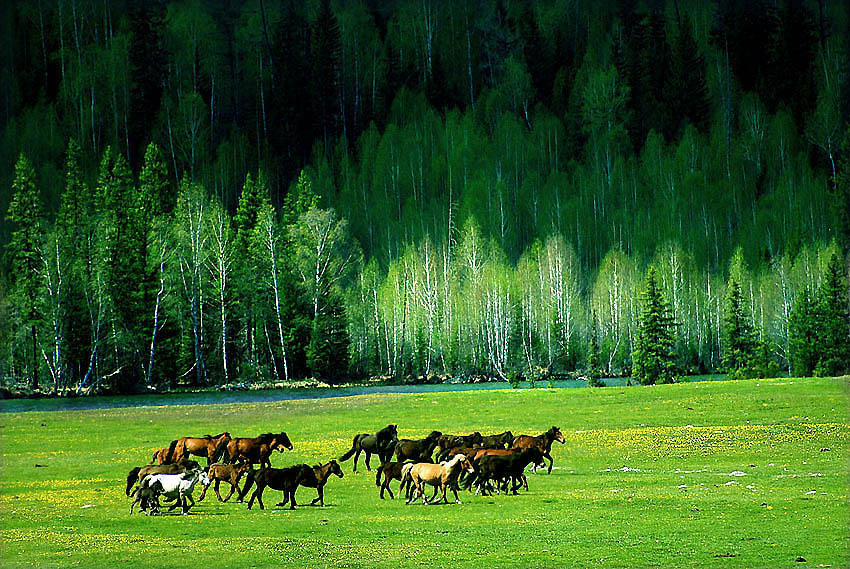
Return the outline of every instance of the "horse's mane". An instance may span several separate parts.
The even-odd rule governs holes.
[[[210,440],[219,438],[226,435],[229,436],[229,433],[225,432],[223,432],[215,436],[207,434],[202,437],[202,438]]]
[[[257,439],[262,443],[270,443],[270,441],[274,438],[278,436],[277,434],[273,433],[264,433],[259,435],[255,438]]]

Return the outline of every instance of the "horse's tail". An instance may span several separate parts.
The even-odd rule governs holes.
[[[228,438],[223,438],[217,445],[212,457],[212,462],[217,462],[221,459],[227,457],[224,456],[226,448],[230,442]]]
[[[351,458],[355,454],[359,440],[361,435],[357,434],[354,438],[352,443],[352,447],[350,450],[340,457],[339,461],[345,461]]]
[[[168,449],[166,455],[164,463],[170,463],[174,462],[172,459],[179,440],[173,440],[170,444]]]
[[[130,497],[130,490],[135,482],[138,480],[138,475],[142,467],[134,467],[130,472],[127,477],[126,495]]]

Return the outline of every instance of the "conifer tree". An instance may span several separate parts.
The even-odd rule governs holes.
[[[28,327],[32,345],[30,377],[32,390],[38,389],[37,327],[41,317],[39,307],[41,299],[41,253],[44,237],[44,212],[36,182],[36,174],[30,161],[21,153],[15,167],[15,173],[12,185],[12,197],[6,217],[14,226],[7,249],[11,262],[11,281],[15,303],[18,307],[22,324]]]
[[[659,285],[655,268],[651,265],[647,274],[646,289],[639,295],[642,309],[638,319],[638,329],[633,356],[633,375],[641,384],[672,383],[676,374],[674,330],[676,323]]]
[[[313,376],[335,383],[345,375],[348,370],[349,356],[349,341],[344,307],[341,296],[338,292],[332,291],[323,303],[324,309],[313,322],[310,341],[307,347],[307,364]]]
[[[819,376],[832,376],[850,373],[850,320],[848,316],[848,287],[845,268],[837,253],[832,253],[824,278],[818,290],[817,296],[818,356],[818,361],[815,373]]]
[[[791,356],[791,372],[793,376],[804,377],[811,376],[818,361],[818,350],[816,313],[813,295],[807,285],[799,294],[793,306],[789,319],[789,340]]]
[[[725,343],[722,363],[727,373],[731,374],[737,378],[752,376],[755,372],[757,340],[757,335],[751,323],[743,297],[740,284],[734,276],[729,279],[726,297],[726,309],[723,328]]]

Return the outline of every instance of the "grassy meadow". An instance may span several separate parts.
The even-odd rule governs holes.
[[[850,397],[847,378],[708,382],[650,387],[512,390],[414,394],[385,394],[323,399],[211,405],[140,407],[102,410],[10,412],[0,414],[0,566],[7,567],[460,567],[684,567],[761,568],[850,566]],[[352,461],[343,462],[344,479],[332,478],[325,489],[326,508],[303,506],[293,512],[273,507],[281,493],[266,490],[266,511],[231,502],[220,504],[212,491],[188,515],[130,516],[124,485],[130,467],[147,463],[153,450],[180,436],[230,431],[234,436],[254,436],[262,432],[286,430],[296,449],[271,457],[274,466],[323,461],[346,452],[355,433],[373,432],[391,422],[399,425],[400,438],[419,438],[434,429],[462,435],[472,431],[538,434],[557,424],[567,441],[553,446],[554,472],[528,475],[530,491],[514,496],[479,497],[463,492],[461,505],[424,506],[379,498],[374,473],[351,472]],[[302,487],[297,494],[300,504],[308,504],[316,490]]]

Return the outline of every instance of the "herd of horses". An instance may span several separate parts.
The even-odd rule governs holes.
[[[520,488],[529,489],[524,472],[529,465],[534,469],[548,465],[548,474],[553,466],[551,451],[553,442],[566,442],[557,425],[539,435],[514,435],[511,431],[485,436],[478,431],[467,435],[447,435],[435,430],[422,439],[399,439],[397,425],[390,424],[375,433],[362,433],[354,436],[351,449],[338,459],[343,462],[353,457],[353,473],[357,471],[357,460],[363,453],[367,470],[371,470],[370,458],[376,454],[380,461],[375,480],[381,500],[386,492],[395,498],[389,482],[400,480],[399,495],[404,490],[408,503],[420,499],[423,503],[448,502],[447,491],[452,490],[456,503],[461,503],[457,493],[460,487],[485,495],[494,491],[516,494]],[[251,509],[255,501],[264,510],[262,496],[266,488],[281,491],[284,499],[276,505],[296,509],[296,490],[301,486],[317,489],[317,497],[310,503],[324,505],[324,487],[332,476],[343,477],[343,472],[337,459],[315,465],[300,464],[284,468],[272,468],[270,459],[273,451],[293,450],[293,445],[286,433],[265,433],[255,437],[232,437],[227,431],[219,434],[175,439],[169,446],[156,450],[149,464],[133,468],[127,476],[126,495],[133,498],[130,514],[138,504],[141,511],[149,515],[160,514],[161,500],[171,501],[170,510],[180,507],[184,516],[195,503],[192,494],[198,484],[202,489],[198,501],[202,501],[211,485],[219,501],[226,502],[238,491],[237,502],[243,502],[252,490],[247,507]],[[223,498],[219,487],[223,481],[230,485],[229,493]],[[202,467],[193,457],[206,458],[208,466]],[[425,496],[427,486],[434,488],[430,499]],[[245,482],[240,490],[239,484],[244,476]]]

